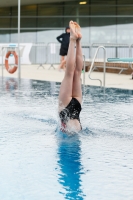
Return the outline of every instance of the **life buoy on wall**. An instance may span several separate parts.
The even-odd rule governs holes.
[[[13,73],[17,70],[18,66],[18,56],[15,51],[8,51],[5,58],[5,66],[7,71],[12,74]],[[11,68],[8,63],[8,59],[11,54],[13,54],[15,59],[15,63],[14,67]]]

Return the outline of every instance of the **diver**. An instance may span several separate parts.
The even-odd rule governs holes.
[[[82,39],[81,29],[78,23],[71,21],[69,22],[70,32],[70,39],[67,57],[66,62],[66,68],[64,78],[61,84],[60,90],[59,93],[59,115],[61,123],[61,130],[64,132],[77,132],[81,130],[82,128],[79,117],[81,110],[82,97],[81,78],[81,74],[83,66],[83,58],[81,44],[81,37]],[[76,45],[76,49],[75,51],[75,47]]]

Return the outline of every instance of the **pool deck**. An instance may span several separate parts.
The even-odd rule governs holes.
[[[55,69],[52,68],[52,66],[49,70],[50,65],[45,65],[44,68],[40,67],[38,69],[38,65],[21,65],[21,78],[26,79],[30,79],[48,81],[52,81],[61,82],[63,79],[64,75],[64,71],[62,71],[60,72],[57,65],[54,65]],[[106,82],[105,86],[111,88],[115,88],[128,89],[133,90],[133,79],[131,79],[131,75],[118,74],[112,73],[106,73]],[[90,80],[88,77],[88,72],[86,72],[85,75],[85,84],[88,85],[99,86],[100,84],[100,82],[96,80]],[[95,78],[103,80],[103,73],[101,72],[92,72],[91,77],[91,78]],[[18,71],[17,71],[13,74],[9,74],[4,68],[4,77],[8,77],[17,78],[18,76]],[[0,68],[0,76],[2,76],[2,71]],[[83,79],[83,74],[82,76],[82,81]]]

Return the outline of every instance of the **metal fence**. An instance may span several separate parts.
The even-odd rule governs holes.
[[[54,66],[52,65],[60,63],[60,58],[59,54],[60,44],[56,43],[47,43],[49,44],[41,43],[35,43],[37,44],[33,44],[30,52],[30,57],[29,55],[31,63],[32,64],[36,64],[40,65],[37,67],[43,67],[44,69],[44,64],[49,64],[51,65],[49,66],[54,68]]]
[[[54,64],[59,64],[60,62],[59,49],[60,51],[60,44],[58,43],[48,43],[47,46],[47,58],[46,63],[51,65],[49,66],[54,68]]]
[[[50,67],[55,67],[53,66],[60,63],[60,57],[59,53],[60,49],[60,43],[54,43],[50,42],[52,43],[33,43],[29,54],[30,63],[38,65],[38,67],[42,67],[45,68],[45,64],[48,64],[50,69]],[[132,45],[124,44],[119,44],[101,43],[93,43],[92,45],[88,44],[83,44],[82,47],[82,52],[85,57],[85,60],[91,62],[97,48],[102,45],[103,46],[105,47],[106,51],[106,58],[128,57],[133,57],[133,43]],[[95,62],[103,62],[103,53],[102,49],[100,49],[97,55]],[[1,55],[5,53],[4,50],[0,49],[0,53]],[[24,48],[23,48],[21,49],[20,50],[20,54],[23,54]],[[130,61],[128,66],[132,68],[132,64]],[[19,56],[22,57],[22,55]]]
[[[91,45],[82,45],[82,53],[85,57],[85,59],[90,59],[91,55]]]
[[[60,49],[60,44],[58,43],[47,43],[49,44],[41,43],[35,43],[37,44],[33,44],[31,49],[29,57],[30,57],[31,64],[38,64],[38,67],[44,67],[43,63],[44,64],[49,64],[51,65],[49,66],[54,68],[54,64],[59,64],[60,62],[60,57],[59,53]],[[89,59],[90,57],[90,47],[92,46],[88,45],[83,45],[82,47],[82,51],[84,56]]]
[[[118,44],[102,43],[95,43],[91,45],[91,51],[90,56],[91,54],[90,58],[93,58],[94,55],[96,50],[99,46],[104,46],[106,50],[106,56],[107,58],[124,57],[130,57],[130,45],[126,44]],[[99,60],[103,59],[103,52],[101,48],[97,56],[97,59],[101,59]]]
[[[40,68],[40,66],[44,67],[43,64],[45,64],[47,59],[47,44],[43,43],[36,43],[38,44],[33,44],[31,49],[29,57],[31,62],[31,64],[38,64],[39,66]]]
[[[44,67],[43,64],[49,64],[52,66],[55,64],[59,64],[60,62],[60,54],[59,56],[60,44],[58,43],[47,43],[49,44],[43,43],[35,43],[37,44],[33,44],[31,49],[29,57],[30,57],[31,64],[38,64],[38,66],[40,66]],[[92,59],[94,56],[96,49],[101,45],[105,47],[106,51],[106,57],[108,58],[127,57],[133,57],[133,45],[123,44],[119,44],[101,43],[94,43],[91,45],[82,45],[82,50],[84,57],[85,55],[86,60],[92,60]],[[96,61],[102,61],[103,59],[103,52],[101,48],[97,56]]]
[[[119,44],[101,43],[95,43],[91,45],[90,63],[92,61],[92,57],[93,58],[97,48],[100,46],[103,46],[105,48],[106,52],[106,59],[109,58],[129,58],[133,55],[132,50],[133,45],[123,44]],[[123,70],[126,70],[130,68],[132,69],[132,63],[129,61],[122,63],[124,62],[114,62],[110,63],[106,61],[106,68],[115,69],[119,70],[119,74],[123,72]],[[94,66],[93,70],[97,69],[98,71],[98,68],[103,68],[104,56],[103,52],[104,53],[102,49],[100,49],[98,53],[96,58],[95,59]]]
[[[129,53],[129,57],[132,58],[133,58],[133,44],[130,45]],[[133,69],[132,62],[130,62],[130,66],[133,71]]]

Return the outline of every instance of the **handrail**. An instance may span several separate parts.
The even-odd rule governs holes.
[[[96,51],[92,62],[91,65],[88,76],[91,80],[99,80],[100,82],[100,86],[102,86],[102,81],[99,79],[92,79],[90,76],[92,70],[96,57],[99,50],[99,49],[103,48],[104,52],[104,72],[103,70],[104,74],[103,81],[103,85],[105,88],[105,79],[106,65],[105,66],[106,58],[106,50],[104,46],[99,46]]]
[[[129,48],[129,56],[131,59],[132,55],[132,48],[133,44],[131,44]],[[130,63],[130,67],[133,71],[132,63],[131,61]]]
[[[83,55],[83,95],[85,95],[85,55]]]

